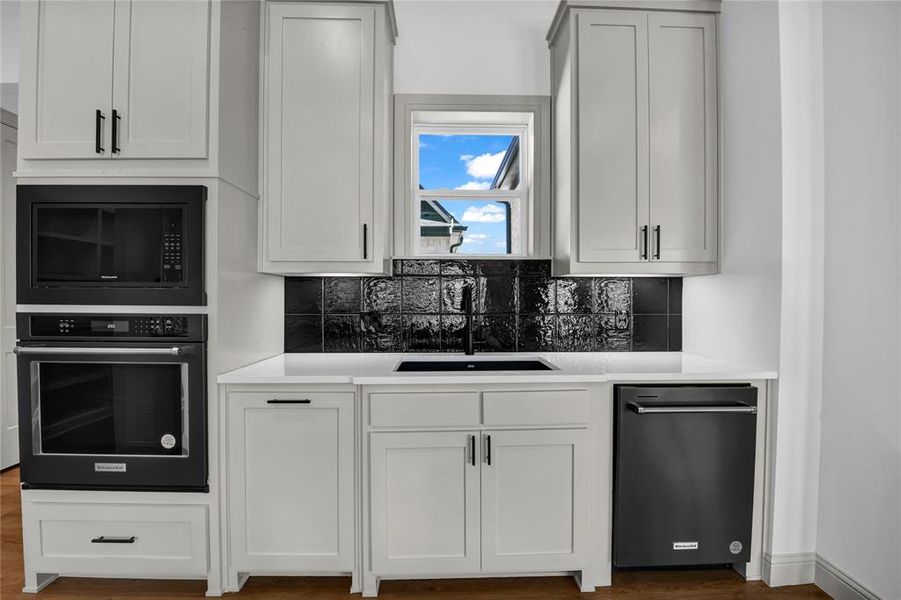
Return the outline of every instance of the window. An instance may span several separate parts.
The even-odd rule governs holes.
[[[417,125],[414,129],[414,186],[413,201],[419,212],[414,247],[418,255],[437,255],[460,254],[524,256],[526,251],[524,232],[528,230],[527,224],[529,195],[528,168],[524,168],[522,156],[528,156],[528,127],[471,126],[459,124],[455,125]]]
[[[541,255],[545,238],[537,232],[537,224],[542,223],[549,230],[549,210],[543,211],[546,196],[536,185],[535,173],[536,155],[537,108],[507,106],[491,97],[409,97],[399,96],[396,105],[397,140],[403,139],[403,147],[396,147],[395,157],[404,161],[402,186],[396,186],[396,209],[401,208],[405,216],[403,232],[397,236],[395,255],[439,257],[523,257]]]

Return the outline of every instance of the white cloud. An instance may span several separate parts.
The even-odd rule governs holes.
[[[482,154],[478,156],[468,155],[461,155],[460,159],[466,163],[467,173],[472,177],[479,179],[493,179],[496,174],[506,152],[505,150],[494,154],[488,153]]]
[[[459,190],[487,190],[491,186],[490,182],[484,181],[470,181],[454,189]]]
[[[464,222],[498,223],[505,220],[505,211],[496,205],[489,204],[482,207],[470,206],[464,212],[461,219]]]
[[[486,234],[478,233],[474,233],[470,234],[464,234],[464,240],[468,242],[479,243],[490,238],[490,235]]]

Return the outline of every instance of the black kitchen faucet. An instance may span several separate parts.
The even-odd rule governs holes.
[[[462,296],[461,307],[465,314],[465,323],[463,333],[464,353],[467,355],[474,355],[473,314],[473,288],[471,284],[466,284],[462,290]]]

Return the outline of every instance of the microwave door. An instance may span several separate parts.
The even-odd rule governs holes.
[[[48,204],[34,206],[34,272],[36,284],[40,286],[57,286],[102,285],[108,287],[156,287],[179,284],[181,270],[173,269],[175,257],[181,258],[180,242],[182,227],[182,211],[177,208],[165,208],[153,204],[77,206]]]
[[[16,241],[17,303],[21,305],[138,305],[199,306],[207,303],[204,288],[204,223],[206,188],[202,186],[66,185],[18,185],[16,193],[17,236]]]

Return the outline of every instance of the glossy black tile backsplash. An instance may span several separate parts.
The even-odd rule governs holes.
[[[552,278],[549,261],[527,260],[397,260],[392,277],[303,277],[285,278],[285,352],[462,352],[465,319],[462,307],[463,288],[473,285],[474,322],[477,352],[546,351],[680,351],[682,346],[681,318],[682,278]]]

